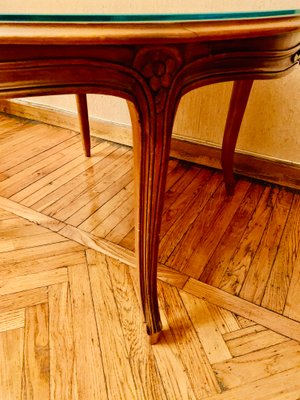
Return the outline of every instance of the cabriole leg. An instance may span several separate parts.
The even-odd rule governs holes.
[[[221,159],[224,178],[227,194],[232,195],[234,191],[235,182],[233,172],[233,161],[235,148],[240,128],[250,93],[253,84],[253,80],[239,80],[234,82],[226,124],[223,138]]]
[[[165,124],[164,113],[154,115],[150,121],[146,121],[147,117],[142,116],[144,123],[140,123],[138,115],[134,105],[128,102],[133,128],[134,150],[135,197],[136,211],[136,253],[139,270],[139,274],[141,301],[150,341],[153,345],[158,339],[162,328],[159,311],[157,293],[157,269],[158,257],[159,237],[168,164],[170,142],[171,132],[166,129]]]
[[[88,117],[87,98],[86,94],[76,94],[77,109],[78,113],[80,129],[81,137],[86,157],[90,157],[90,146],[91,148],[90,140],[90,136],[89,121]]]

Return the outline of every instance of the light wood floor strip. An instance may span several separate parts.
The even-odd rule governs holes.
[[[20,276],[31,274],[36,274],[45,271],[51,271],[51,270],[79,264],[85,262],[85,254],[83,250],[81,251],[69,252],[67,251],[62,254],[55,255],[51,256],[44,255],[42,254],[38,257],[32,257],[32,259],[28,261],[15,262],[11,261],[8,263],[0,264],[0,282]]]
[[[20,308],[27,307],[48,302],[48,287],[41,287],[30,290],[26,290],[16,293],[8,293],[10,294],[0,296],[0,312],[6,312],[19,309]]]
[[[245,231],[240,243],[238,244],[234,253],[229,262],[225,273],[220,283],[219,287],[227,292],[234,294],[238,294],[240,290],[252,262],[258,246],[264,233],[265,227],[270,217],[272,208],[269,204],[275,205],[278,193],[278,187],[273,190],[267,186]]]
[[[188,229],[193,223],[201,211],[212,195],[217,189],[221,182],[220,176],[215,174],[211,178],[209,187],[205,186],[203,188],[193,200],[193,201],[189,203],[187,207],[187,211],[179,216],[179,217],[173,224],[166,234],[162,238],[160,244],[160,262],[165,263],[176,247]],[[202,207],[195,207],[196,204]]]
[[[56,232],[61,229],[66,225],[64,223],[29,208],[15,202],[9,199],[3,198],[5,197],[0,196],[0,208],[31,221],[37,224],[39,224],[52,230]]]
[[[92,187],[91,180],[94,184],[93,180],[95,171],[101,163],[102,158],[105,158],[106,155],[115,150],[114,148],[106,143],[101,143],[97,146],[92,148],[94,152],[96,148],[99,152],[99,156],[96,155],[91,158],[84,160],[81,167],[75,169],[76,175],[72,178],[70,175],[70,179],[62,185],[58,182],[54,185],[50,182],[46,187],[41,188],[39,192],[35,192],[31,197],[31,199],[27,198],[26,203],[38,211],[42,211],[48,215],[53,215],[59,211],[61,212],[74,198],[74,194],[80,196],[86,189]],[[91,179],[88,179],[89,175]],[[64,217],[66,217],[64,213]]]
[[[23,143],[19,143],[19,142],[12,146],[8,143],[7,153],[3,154],[14,154],[14,157],[8,157],[3,164],[3,170],[8,170],[11,168],[21,164],[25,162],[38,154],[43,153],[49,149],[49,147],[55,146],[59,141],[60,133],[55,131],[52,127],[48,127],[38,125],[31,127],[29,132],[30,138]],[[44,141],[47,136],[47,143]],[[18,137],[22,138],[23,134]]]
[[[300,343],[287,341],[276,345],[233,358],[222,363],[214,364],[213,369],[222,385],[226,390],[259,380],[299,366],[300,364]]]
[[[55,162],[50,165],[50,172],[47,167],[46,170],[41,172],[41,177],[38,173],[33,182],[29,178],[27,182],[20,180],[21,186],[16,183],[10,190],[8,195],[15,201],[21,201],[47,185],[57,179],[64,181],[68,176],[68,174],[72,172],[85,160],[84,155],[81,154],[81,147],[77,142],[71,152],[67,152],[67,155],[63,159],[63,165],[60,165]]]
[[[232,332],[235,332],[241,329],[242,327],[238,316],[227,310],[223,308],[220,308],[211,303],[206,303],[206,307],[207,306],[210,313],[219,330],[222,335]],[[248,323],[252,321],[247,320],[246,319],[247,323]]]
[[[253,326],[237,331],[237,336],[236,337],[231,333],[226,336],[224,334],[224,340],[226,341],[226,345],[232,356],[237,357],[243,355],[262,349],[273,346],[277,344],[285,342],[290,339],[285,336],[283,336],[273,331],[269,330],[265,328],[260,325],[253,325]],[[228,337],[232,337],[229,340]]]
[[[43,158],[38,162],[33,162],[32,158],[23,163],[19,167],[19,171],[16,171],[16,168],[12,168],[5,172],[8,174],[8,178],[0,184],[0,189],[3,196],[7,197],[11,196],[17,192],[18,194],[14,196],[13,200],[18,201],[22,200],[22,196],[21,193],[25,187],[35,182],[52,171],[54,165],[55,166],[64,157],[69,153],[69,149],[59,150],[56,145],[54,148],[55,152],[51,147],[53,154],[47,157],[44,151],[42,154]],[[76,141],[73,146],[78,146]],[[30,165],[25,165],[30,163],[31,161]],[[31,178],[29,181],[29,177]]]
[[[71,226],[66,225],[59,233],[65,237],[75,241],[83,245],[102,253],[130,266],[136,268],[136,260],[134,252],[130,251],[123,247],[110,242],[105,239],[98,238],[93,235]],[[188,278],[188,276],[166,266],[159,264],[158,267],[158,277],[159,279],[175,286],[182,289]]]
[[[213,318],[205,301],[190,295],[182,291],[180,294],[192,322],[195,328],[202,345],[210,363],[212,364],[225,361],[232,358],[231,354],[216,323]]]
[[[277,253],[280,242],[286,223],[293,197],[293,193],[287,191],[282,189],[278,194],[273,210],[272,210],[269,222],[265,230],[264,235],[259,245],[254,258],[251,264],[248,272],[242,286],[239,296],[256,304],[260,304],[264,295],[265,290]]]
[[[42,399],[46,400],[50,399],[50,388],[49,363],[49,347],[48,324],[48,304],[41,304],[26,309],[26,319],[24,339],[24,361],[22,383],[22,399]]]
[[[127,162],[132,158],[132,154],[128,150],[128,149],[111,147],[110,152],[102,159],[96,165],[90,179],[85,180],[85,184],[75,190],[75,197],[73,192],[64,195],[64,199],[58,199],[57,202],[58,207],[55,209],[59,218],[60,211],[69,224],[77,225],[84,221],[88,216],[96,210],[94,200],[100,194],[105,195],[108,188],[114,187],[117,180],[130,171],[131,171],[131,165]],[[78,213],[80,213],[73,222],[72,217]],[[115,190],[119,191],[124,185],[122,185]],[[88,211],[85,209],[89,206]],[[130,176],[132,177],[132,172]]]
[[[61,284],[53,285],[49,286],[49,335],[50,357],[50,396],[51,400],[65,400],[76,399],[78,395],[76,387],[73,383],[76,378],[74,343],[74,336],[72,320],[72,311],[70,293],[68,283],[66,282]]]
[[[295,262],[292,276],[289,288],[284,311],[284,315],[295,320],[300,321],[300,265],[300,253],[299,253]]]
[[[261,305],[278,312],[283,312],[293,272],[295,262],[300,249],[300,195],[298,195],[294,197],[293,202],[288,219],[286,227],[281,240],[276,259],[273,266],[264,295]],[[300,316],[296,319],[300,320]]]
[[[72,308],[72,317],[75,357],[76,380],[75,384],[78,391],[78,399],[88,399],[95,400],[107,398],[106,383],[103,368],[101,351],[94,313],[93,302],[90,289],[87,266],[84,264],[77,266],[73,266],[69,268],[70,293]]]
[[[179,294],[177,288],[161,283],[159,286],[159,295],[160,305],[168,320],[169,328],[172,334],[174,342],[174,346],[177,347],[176,351],[180,356],[186,372],[189,378],[191,386],[196,396],[204,398],[216,393],[221,392],[215,376],[212,370],[206,355],[200,343],[194,327],[189,320],[187,313]]]
[[[36,247],[32,247],[25,249],[18,250],[5,252],[1,253],[0,264],[1,268],[5,267],[8,262],[10,266],[11,265],[15,265],[17,263],[25,263],[25,268],[27,263],[34,259],[33,264],[34,265],[40,261],[34,261],[41,259],[49,257],[53,257],[53,254],[57,255],[73,252],[83,251],[84,247],[76,242],[68,241],[63,241],[63,242],[40,246]],[[22,270],[22,264],[21,267]]]
[[[231,198],[228,198],[224,186],[220,185],[214,194],[214,206],[212,207],[211,201],[207,202],[193,223],[189,228],[182,240],[168,260],[166,265],[176,265],[181,271],[186,272],[191,276],[198,277],[213,253],[233,216],[241,203],[249,187],[249,183],[244,181],[239,182],[240,187]],[[213,225],[214,229],[210,229]]]
[[[48,271],[44,271],[39,273],[33,274],[26,274],[28,275],[14,277],[3,282],[0,288],[0,296],[32,289],[58,283],[66,282],[68,279],[68,273],[67,268],[59,268]]]
[[[299,378],[300,374],[300,366],[275,375],[242,386],[231,390],[225,391],[221,394],[210,397],[209,400],[238,400],[242,399],[253,400],[298,400],[300,391],[300,382]]]
[[[165,392],[165,384],[162,382],[168,382],[168,376],[164,372],[164,367],[158,362],[156,362],[155,351],[155,346],[151,346],[149,342],[148,337],[144,334],[145,328],[141,311],[138,290],[136,285],[134,285],[136,277],[136,271],[133,269],[134,275],[131,274],[132,270],[129,270],[127,266],[111,258],[108,262],[114,295],[123,332],[124,342],[136,388],[137,399],[158,399],[167,400],[168,398]],[[88,260],[98,265],[99,261],[103,262],[104,256],[91,250],[87,250],[88,256]]]
[[[25,323],[25,309],[23,308],[24,309],[19,309],[0,313],[0,332],[21,328],[23,328]]]
[[[22,379],[23,357],[24,335],[24,329],[24,328],[0,332],[0,358],[1,362],[0,375],[0,398],[7,400],[21,400],[21,385]]]
[[[237,211],[230,224],[227,228],[213,255],[212,256],[205,267],[203,273],[198,275],[197,278],[206,283],[217,287],[221,284],[223,277],[226,272],[227,268],[234,253],[235,253],[237,244],[240,243],[249,222],[258,204],[264,188],[258,184],[252,185],[251,189],[247,194],[245,200]]]
[[[39,211],[43,210],[45,208],[44,204],[41,208],[41,203],[48,205],[49,198],[49,194],[55,193],[54,197],[57,199],[57,192],[62,186],[65,190],[69,182],[74,179],[79,175],[84,173],[90,168],[97,162],[97,157],[93,158],[88,158],[82,159],[82,161],[72,169],[57,178],[52,180],[44,185],[40,188],[32,193],[22,200],[22,204],[32,208]],[[101,151],[109,145],[105,143],[101,143],[96,146],[92,148],[97,151]]]
[[[119,317],[110,275],[109,266],[109,261],[105,256],[99,255],[97,258],[97,266],[93,263],[88,263],[88,267],[98,332],[104,372],[106,379],[107,389],[109,397],[117,399],[137,399],[135,387],[127,352],[123,344],[124,340],[122,327]],[[111,351],[112,347],[114,350],[113,354]],[[114,332],[113,336],[110,332]]]
[[[215,288],[191,278],[190,278],[183,288],[183,290],[195,296],[203,299],[216,305],[227,309],[235,313],[273,330],[278,333],[294,339],[300,341],[300,324],[279,314],[265,309],[245,300],[236,297],[219,289]]]
[[[79,135],[66,130],[29,122],[23,123],[0,115],[0,139],[1,153],[0,180],[0,331],[0,399],[27,400],[145,399],[153,400],[206,399],[299,400],[300,289],[299,284],[300,267],[299,224],[300,196],[298,192],[237,177],[236,193],[230,199],[226,196],[220,172],[170,159],[167,179],[158,276],[159,298],[163,328],[160,342],[153,347],[149,344],[140,307],[138,276],[134,251],[134,217],[132,152],[129,148],[92,139],[92,158],[84,158]]]
[[[13,166],[9,169],[4,172],[9,176],[12,176],[19,173],[19,172],[24,170],[33,165],[35,165],[41,162],[49,163],[49,159],[53,154],[60,153],[61,150],[69,147],[76,143],[77,141],[76,135],[71,135],[71,132],[68,132],[68,136],[66,133],[60,135],[61,142],[40,153],[34,155],[27,160],[19,164]]]

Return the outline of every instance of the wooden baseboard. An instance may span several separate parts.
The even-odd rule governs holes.
[[[295,189],[300,189],[300,165],[277,160],[273,160],[249,154],[245,154],[237,151],[235,155],[235,172],[242,175],[265,181],[282,185]],[[52,125],[72,130],[79,132],[79,127],[77,115],[71,112],[34,104],[24,101],[12,100],[0,100],[0,111],[9,114],[29,119],[36,120]],[[221,149],[205,144],[187,141],[178,136],[173,135],[171,151],[171,156],[179,159],[214,168],[221,169],[220,158],[221,160]],[[131,128],[125,125],[117,124],[94,118],[90,118],[90,127],[91,135],[102,139],[130,146],[132,146],[132,139]]]

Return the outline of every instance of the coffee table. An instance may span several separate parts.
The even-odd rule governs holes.
[[[52,10],[48,10],[44,2],[12,2],[1,7],[0,24],[0,98],[75,93],[83,102],[85,93],[99,93],[122,97],[129,102],[133,128],[135,168],[136,228],[136,254],[139,270],[141,301],[148,333],[152,342],[156,341],[162,328],[157,298],[157,269],[159,237],[172,129],[177,106],[182,96],[193,89],[206,85],[231,80],[235,81],[230,110],[224,136],[222,159],[228,192],[232,191],[233,185],[232,162],[238,132],[253,80],[278,78],[289,73],[298,65],[300,57],[300,0],[289,2],[285,0],[269,1],[252,0],[241,10],[236,9],[238,2],[232,1],[231,9],[227,2],[195,2],[172,1],[144,3],[130,0],[119,3],[110,2],[118,12],[112,12],[109,6],[90,0],[76,2],[79,12],[75,14],[71,2],[51,1]],[[287,10],[287,4],[293,4]]]

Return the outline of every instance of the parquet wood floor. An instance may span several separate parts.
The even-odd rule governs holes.
[[[162,399],[261,400],[300,400],[300,194],[281,187],[240,178],[233,198],[226,196],[220,172],[170,160],[161,238],[159,274],[159,298],[164,329],[160,343],[151,347],[145,334],[139,305],[134,255],[132,151],[128,148],[93,139],[92,158],[84,158],[79,136],[73,132],[54,127],[1,115],[0,126],[0,399],[68,400],[117,399],[158,400]]]

